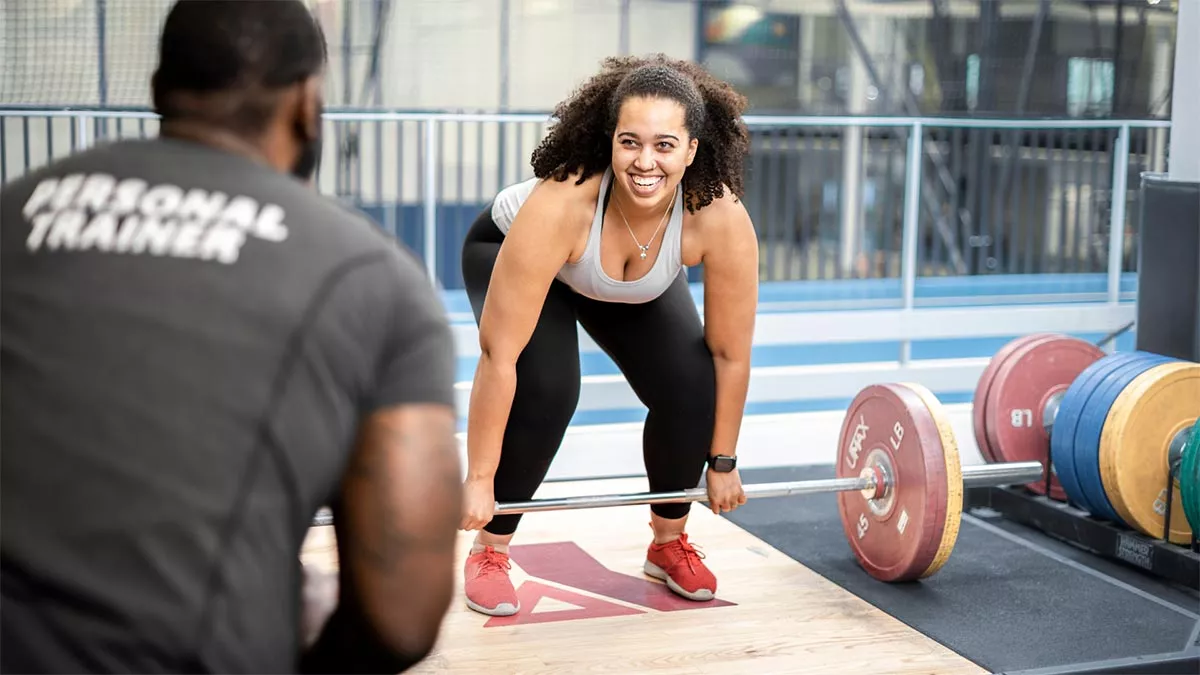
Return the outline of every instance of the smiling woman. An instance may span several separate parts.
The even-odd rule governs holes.
[[[486,614],[511,615],[520,607],[509,577],[507,549],[521,515],[494,516],[495,502],[530,500],[545,476],[579,402],[580,376],[577,321],[612,358],[647,408],[643,453],[650,491],[672,491],[696,486],[707,464],[706,483],[712,512],[731,511],[746,501],[736,469],[736,447],[749,380],[752,334],[757,301],[758,250],[756,232],[742,203],[742,165],[750,143],[741,118],[746,99],[696,65],[658,55],[648,58],[614,58],[555,109],[556,124],[531,158],[536,178],[505,188],[471,226],[462,251],[463,280],[479,327],[481,348],[468,411],[468,468],[462,529],[480,530],[465,568],[465,593],[469,607]],[[689,504],[650,505],[653,536],[643,569],[682,596],[700,601],[713,599],[717,583],[685,533]],[[704,323],[688,290],[684,267],[704,264]]]

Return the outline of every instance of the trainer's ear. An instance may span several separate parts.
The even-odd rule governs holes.
[[[304,140],[310,142],[320,139],[323,108],[322,89],[323,81],[320,75],[307,78],[300,86],[300,93],[296,113],[296,127],[302,134]]]

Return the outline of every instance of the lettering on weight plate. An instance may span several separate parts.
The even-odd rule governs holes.
[[[91,251],[103,253],[192,259],[230,265],[238,261],[241,249],[249,237],[273,243],[285,241],[289,235],[283,207],[272,203],[261,203],[252,197],[193,188],[187,189],[171,184],[150,184],[143,180],[130,178],[119,181],[111,175],[99,173],[45,179],[36,186],[21,211],[31,226],[25,243],[30,251]]]
[[[1013,428],[1023,428],[1033,426],[1033,415],[1032,410],[1026,409],[1013,409],[1010,414],[1011,424]]]
[[[857,537],[860,541],[864,537],[869,528],[869,520],[865,513],[860,513],[856,527],[857,533]]]
[[[848,467],[852,469],[856,467],[862,451],[862,445],[870,428],[865,422],[865,416],[860,415],[855,430],[849,443],[846,462]]]
[[[897,421],[894,425],[892,434],[890,438],[891,445],[894,451],[898,451],[900,447],[905,434],[905,429],[901,422]]]
[[[1152,504],[1152,509],[1156,514],[1165,518],[1167,510],[1167,489],[1163,487]]]

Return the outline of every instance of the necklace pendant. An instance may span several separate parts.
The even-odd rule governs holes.
[[[640,254],[640,258],[643,259],[645,259],[647,255],[648,254],[644,251],[643,250]]]
[[[649,244],[645,245],[640,245],[639,243],[638,247],[640,250],[640,258],[645,259],[647,255],[648,247],[649,249]]]

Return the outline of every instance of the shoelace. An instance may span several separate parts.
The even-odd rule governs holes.
[[[505,573],[511,569],[511,563],[507,555],[493,550],[486,550],[476,576],[483,576],[496,573]]]
[[[682,559],[687,565],[690,572],[696,573],[696,566],[700,560],[704,559],[705,555],[698,546],[686,541],[686,535],[669,544],[670,548],[680,550]],[[677,559],[674,564],[681,562]]]

